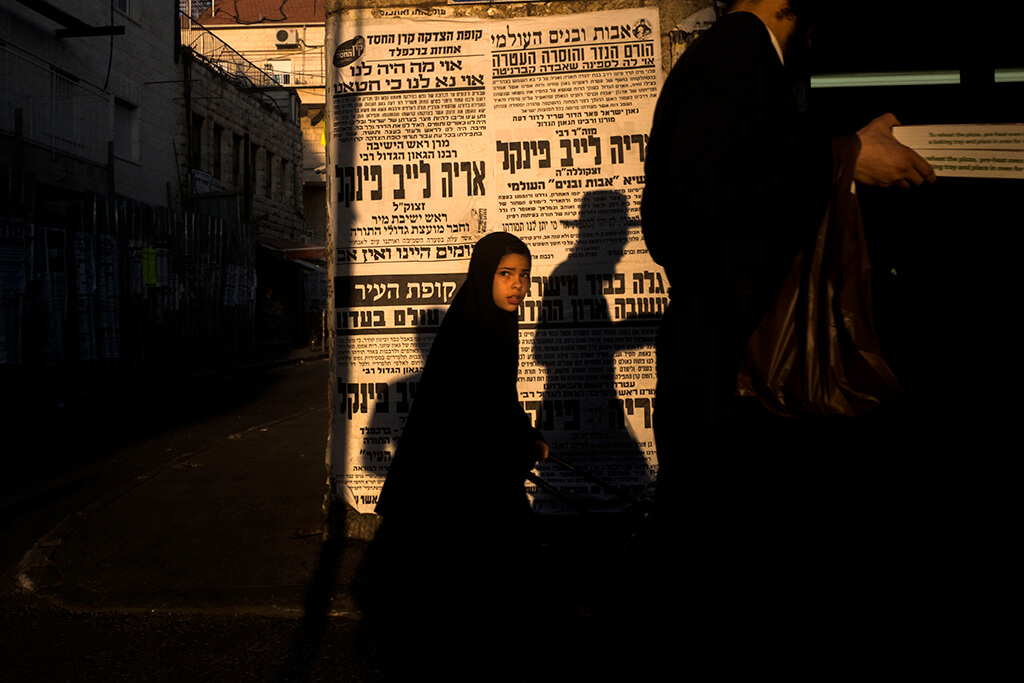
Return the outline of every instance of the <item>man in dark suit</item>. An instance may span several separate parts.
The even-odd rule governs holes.
[[[671,287],[671,303],[659,331],[655,426],[659,463],[657,499],[665,544],[662,584],[682,589],[681,602],[662,602],[685,610],[713,634],[715,617],[732,629],[779,616],[780,607],[790,617],[814,603],[807,597],[834,575],[817,566],[832,561],[813,556],[815,535],[822,530],[815,504],[830,494],[827,480],[803,485],[816,473],[826,480],[836,472],[807,472],[817,465],[809,447],[796,453],[801,426],[774,420],[753,400],[734,396],[738,368],[746,343],[772,302],[795,255],[819,225],[833,182],[830,140],[815,137],[804,118],[787,68],[803,59],[813,24],[814,3],[806,0],[738,0],[714,26],[685,51],[667,79],[656,107],[646,161],[646,185],[642,206],[643,231],[650,254],[666,271]],[[873,185],[907,187],[933,181],[935,173],[921,157],[891,137],[896,118],[887,113],[857,133],[856,181]],[[687,555],[690,581],[677,582],[680,550]]]
[[[688,467],[719,466],[710,457],[747,448],[759,422],[755,410],[734,397],[736,374],[746,342],[769,307],[794,256],[817,227],[832,187],[831,141],[814,136],[800,109],[787,63],[803,59],[813,24],[813,0],[738,0],[718,22],[681,56],[663,87],[655,113],[646,162],[646,185],[642,207],[643,229],[649,253],[666,269],[673,299],[660,329],[655,427],[659,454],[658,503],[670,508],[680,497],[676,492],[684,456]],[[863,184],[908,186],[934,181],[934,172],[920,156],[891,137],[896,118],[887,113],[857,133],[860,150],[854,177]]]

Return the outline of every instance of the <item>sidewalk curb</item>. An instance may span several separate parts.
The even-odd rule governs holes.
[[[304,615],[307,585],[275,586],[249,586],[236,588],[148,591],[110,591],[103,593],[65,582],[55,558],[64,541],[77,532],[84,521],[99,511],[111,506],[169,470],[184,466],[191,460],[241,436],[304,417],[308,411],[300,410],[267,422],[258,424],[192,451],[180,455],[135,478],[131,484],[95,500],[84,508],[67,516],[38,540],[19,562],[14,574],[14,583],[24,593],[33,595],[69,612],[140,614],[156,613],[175,614],[242,615],[293,619]],[[345,586],[334,586],[331,592],[329,616],[358,618],[359,614]],[[295,540],[324,542],[325,535],[322,526],[314,534],[296,532]]]

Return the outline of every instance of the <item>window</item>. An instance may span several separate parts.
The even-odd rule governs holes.
[[[131,161],[139,161],[138,140],[138,115],[137,108],[132,104],[116,99],[114,105],[114,155],[119,158]]]
[[[273,60],[265,63],[264,67],[264,71],[269,75],[280,85],[287,86],[292,85],[291,72],[291,60]]]
[[[276,188],[275,198],[280,202],[284,201],[286,163],[283,157],[278,157],[277,166],[277,174],[278,180]]]
[[[250,139],[247,142],[247,153],[244,164],[244,180],[243,178],[244,191],[255,195],[258,190],[258,181],[259,153],[260,147]]]
[[[191,119],[190,163],[192,169],[203,170],[204,124],[204,117],[193,112]]]
[[[242,136],[233,133],[232,140],[232,173],[231,182],[236,187],[240,187],[242,183],[243,153]]]
[[[213,132],[214,139],[212,153],[212,173],[213,177],[218,179],[222,178],[223,172],[223,156],[224,132],[224,128],[218,124],[214,124]]]
[[[63,151],[68,151],[72,148],[81,147],[81,129],[79,120],[78,105],[74,90],[75,82],[54,70],[51,75],[49,122],[49,135],[55,147]]]
[[[271,151],[267,150],[265,151],[264,170],[264,192],[267,197],[272,197],[273,177],[273,155]]]

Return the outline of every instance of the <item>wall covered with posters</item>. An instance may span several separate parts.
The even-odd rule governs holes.
[[[328,207],[333,237],[333,416],[328,458],[333,495],[362,513],[372,512],[416,390],[418,375],[448,304],[465,276],[474,243],[488,231],[514,232],[533,253],[532,289],[520,309],[520,401],[557,456],[642,498],[651,494],[658,465],[651,422],[655,383],[654,337],[669,298],[664,273],[648,256],[640,229],[639,210],[650,121],[664,74],[662,28],[658,7],[640,7],[539,16],[465,17],[455,8],[329,12],[327,26],[329,137]],[[542,462],[538,473],[549,483],[595,510],[619,508],[622,501],[561,466]],[[564,502],[527,484],[536,512],[567,512]],[[458,494],[439,489],[438,506],[458,512]],[[439,433],[458,433],[459,405],[452,405],[450,424],[438,425]]]

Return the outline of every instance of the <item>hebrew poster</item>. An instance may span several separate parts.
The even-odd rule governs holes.
[[[531,292],[520,307],[520,398],[524,409],[548,440],[553,455],[613,486],[608,488],[554,462],[541,463],[537,474],[564,495],[558,498],[524,482],[537,512],[567,512],[577,504],[592,510],[621,508],[627,502],[614,489],[639,499],[650,495],[657,467],[651,419],[654,396],[654,335],[669,298],[663,271],[649,260],[638,221],[647,138],[662,75],[657,9],[637,9],[494,21],[423,18],[359,21],[334,17],[328,22],[329,126],[328,190],[334,234],[335,408],[330,457],[333,492],[360,512],[372,512],[414,398],[418,376],[447,306],[464,279],[474,243],[488,231],[511,231],[529,245],[533,256]],[[438,428],[457,431],[460,406],[452,405],[451,422]],[[438,504],[458,506],[458,496],[440,495]]]

